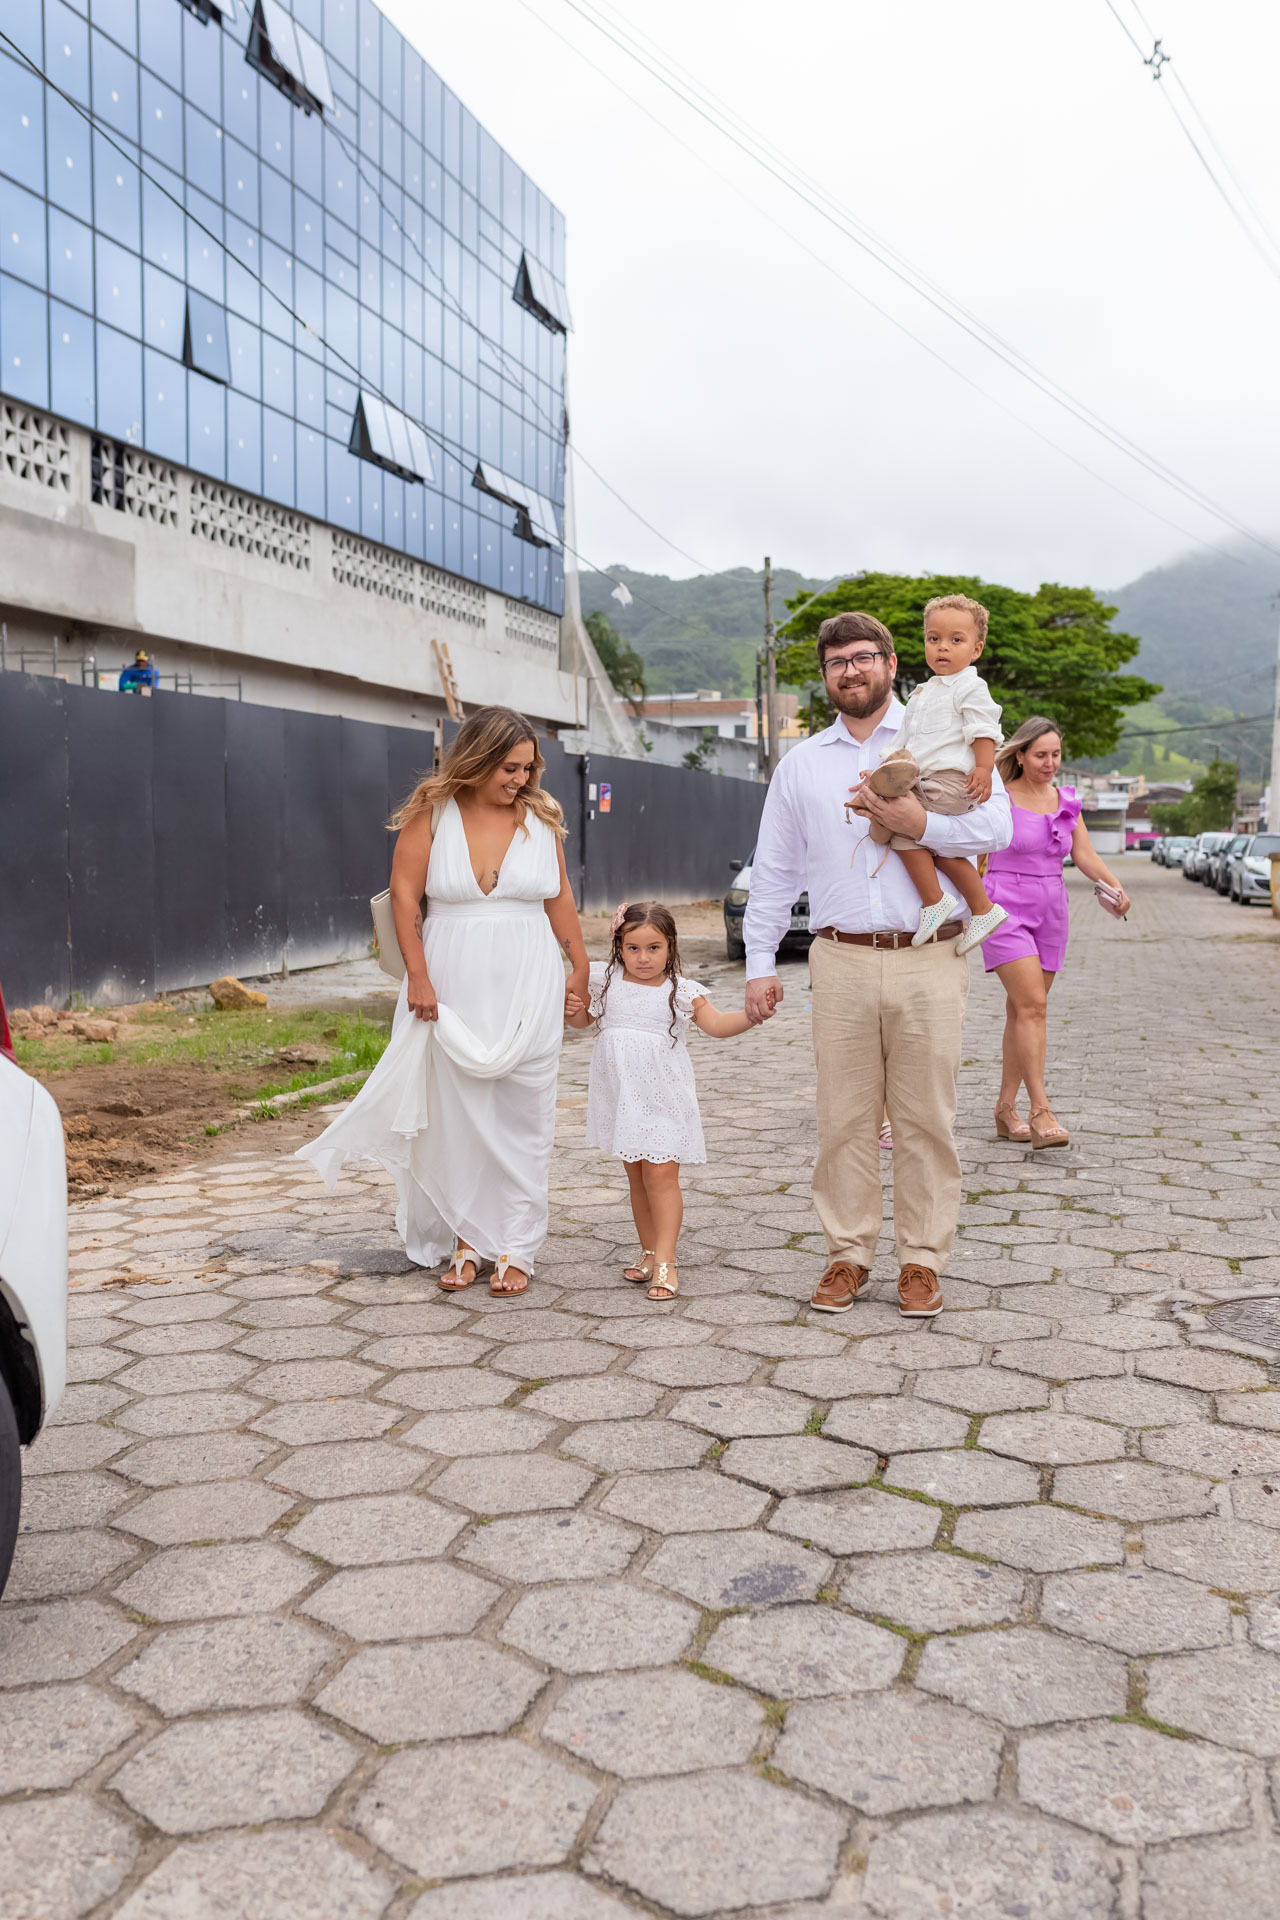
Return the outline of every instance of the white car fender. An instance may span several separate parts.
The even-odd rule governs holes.
[[[65,1389],[68,1272],[65,1149],[60,1113],[53,1099],[40,1084],[0,1055],[0,1290],[35,1352],[42,1389],[42,1424],[56,1407]]]

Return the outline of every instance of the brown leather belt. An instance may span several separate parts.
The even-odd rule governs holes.
[[[910,930],[900,931],[848,932],[831,927],[813,929],[813,938],[826,939],[839,943],[894,950],[911,946],[912,934]],[[964,923],[954,919],[940,926],[932,937],[935,941],[944,941],[956,938],[963,932]]]

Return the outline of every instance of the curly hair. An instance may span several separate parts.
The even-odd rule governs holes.
[[[646,925],[652,926],[667,941],[667,957],[663,975],[670,980],[669,1004],[671,1044],[675,1046],[678,1039],[676,1002],[681,966],[676,925],[670,910],[664,904],[654,901],[629,903],[623,910],[613,931],[610,955],[600,994],[600,1014],[603,1015],[606,997],[615,969],[625,967],[623,956],[623,941],[628,932],[633,932]]]

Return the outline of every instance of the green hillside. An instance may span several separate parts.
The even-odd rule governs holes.
[[[641,654],[649,694],[673,694],[707,687],[728,694],[753,694],[756,651],[762,640],[764,624],[763,572],[743,567],[684,580],[637,572],[621,565],[610,568],[610,576],[585,572],[580,576],[583,613],[604,611],[618,631]],[[785,599],[804,589],[812,591],[823,583],[781,567],[774,572],[773,603],[775,622],[785,618]],[[612,596],[616,580],[624,581],[633,596],[633,604],[624,610]]]

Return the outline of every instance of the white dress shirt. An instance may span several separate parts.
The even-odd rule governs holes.
[[[1001,711],[973,664],[952,675],[933,675],[913,691],[903,711],[902,723],[891,745],[910,750],[923,775],[947,769],[970,773],[976,765],[971,743],[978,738],[991,739],[998,747],[1003,741],[1000,725]]]
[[[866,815],[845,815],[844,804],[863,773],[877,767],[899,729],[905,709],[895,697],[865,744],[855,740],[840,716],[832,726],[786,753],[772,779],[761,820],[744,923],[748,979],[773,976],[777,947],[790,926],[791,904],[808,889],[811,926],[854,932],[915,930],[921,911],[920,898],[897,854],[872,844],[862,845],[870,829]],[[999,775],[994,773],[989,801],[961,815],[928,814],[921,844],[943,855],[975,857],[1006,847],[1013,836],[1010,804]]]

